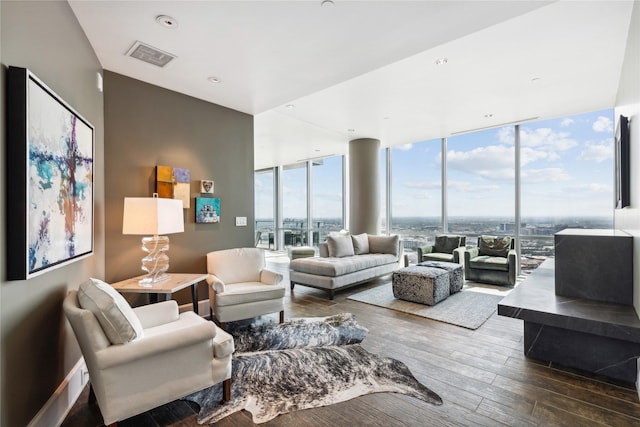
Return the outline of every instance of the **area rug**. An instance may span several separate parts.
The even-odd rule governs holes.
[[[317,323],[327,323],[326,318],[307,320],[297,320],[283,326],[273,325],[283,335],[295,335],[308,337],[289,341],[298,347],[305,340],[312,346],[288,349],[265,350],[233,354],[231,400],[222,404],[222,385],[218,384],[183,398],[199,404],[200,408],[197,420],[199,424],[214,423],[234,413],[245,409],[250,412],[254,423],[264,423],[282,414],[304,409],[319,407],[341,402],[370,393],[387,392],[401,393],[435,405],[442,405],[442,400],[438,395],[417,381],[405,364],[397,360],[373,354],[362,348],[360,344],[334,345],[323,345],[302,326],[307,325],[312,329],[323,328]],[[360,329],[351,315],[345,315],[344,321],[330,326],[340,328],[342,322],[351,325],[341,331]],[[284,340],[277,339],[275,344],[279,347]],[[246,329],[235,334],[251,331]],[[345,340],[342,335],[337,341]],[[358,341],[357,337],[348,341]],[[239,341],[245,340],[238,335]],[[261,343],[256,347],[265,347]]]
[[[392,284],[389,283],[351,295],[348,299],[366,303],[439,321],[474,330],[480,327],[496,310],[498,302],[502,300],[503,296],[489,294],[466,289],[458,292],[433,306],[426,305],[397,299],[393,296]]]

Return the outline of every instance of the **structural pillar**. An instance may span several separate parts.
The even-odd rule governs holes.
[[[361,138],[349,141],[349,195],[350,203],[349,226],[351,234],[367,233],[372,234],[379,234],[380,230],[380,173],[379,169],[380,141],[376,139]]]

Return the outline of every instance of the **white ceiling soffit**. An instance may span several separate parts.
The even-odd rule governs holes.
[[[462,1],[334,1],[334,7],[321,7],[318,1],[68,1],[105,69],[256,116],[255,168],[296,161],[303,156],[335,153],[337,144],[345,151],[347,141],[356,137],[380,138],[385,146],[413,142],[490,124],[483,116],[490,111],[494,124],[535,116],[571,113],[612,106],[630,17],[632,2]],[[178,56],[162,69],[128,57],[126,52],[136,40]],[[165,29],[155,21],[157,15],[171,15],[179,25]],[[442,55],[450,59],[445,66],[435,67],[434,61]],[[323,144],[296,149],[281,141],[294,141],[299,145]],[[221,81],[214,85],[207,79],[213,75]],[[540,78],[532,89],[531,78]],[[294,104],[294,109],[284,109],[285,104]]]

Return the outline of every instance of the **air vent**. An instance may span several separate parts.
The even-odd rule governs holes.
[[[176,57],[176,56],[146,44],[139,41],[136,41],[127,53],[127,55],[145,62],[159,67],[163,67]]]

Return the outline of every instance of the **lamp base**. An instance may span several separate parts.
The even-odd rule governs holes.
[[[169,258],[165,253],[169,248],[169,238],[165,236],[156,236],[150,237],[144,237],[142,240],[142,249],[149,254],[142,259],[142,270],[148,272],[147,276],[139,281],[139,285],[145,287],[152,287],[154,283],[160,282],[168,279],[169,275],[165,273],[169,267]]]

